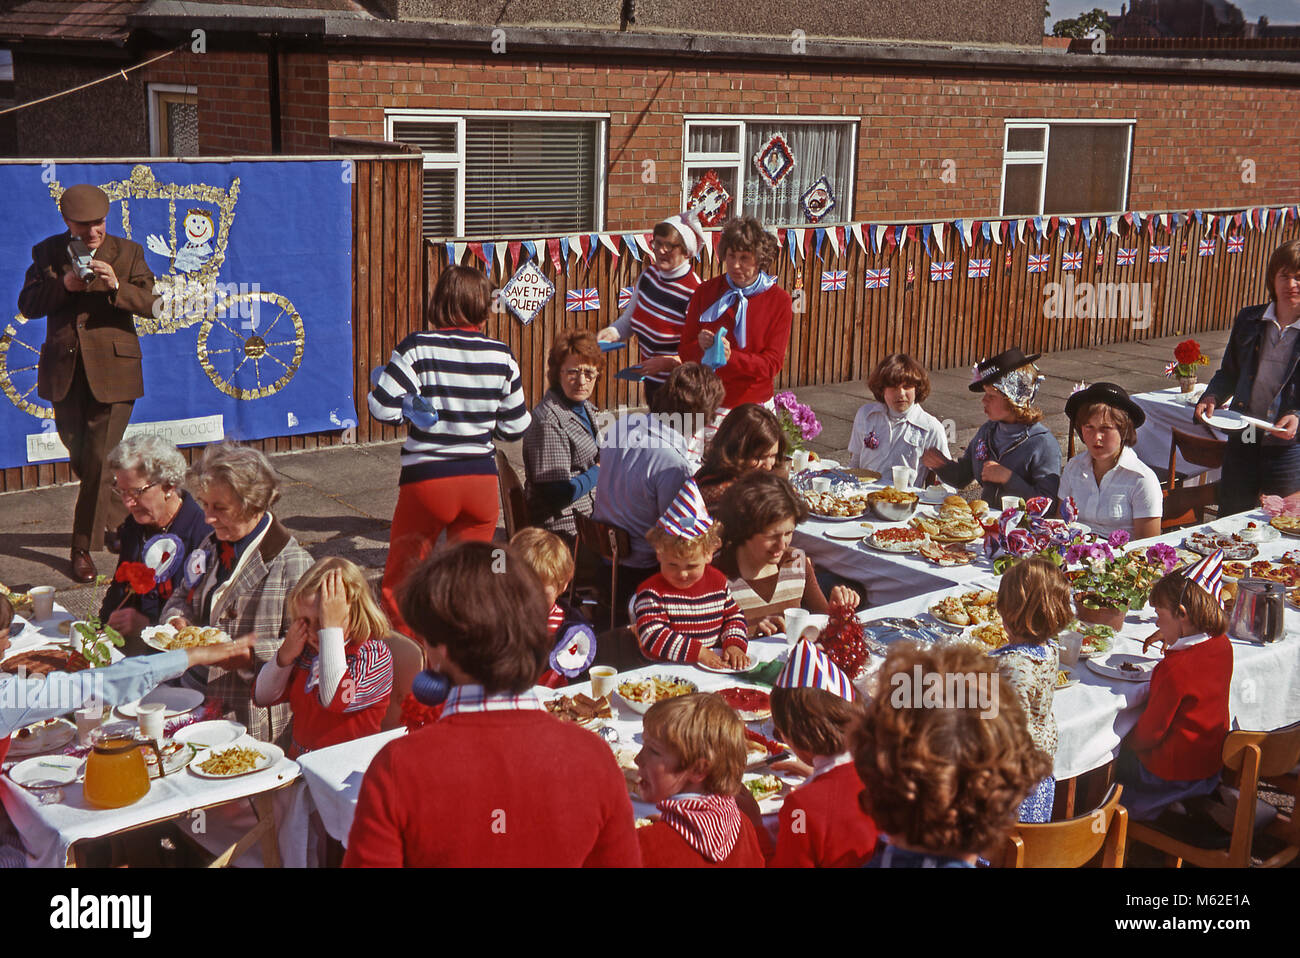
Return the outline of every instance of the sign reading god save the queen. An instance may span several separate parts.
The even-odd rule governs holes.
[[[539,312],[554,295],[555,287],[537,267],[533,261],[529,260],[520,267],[502,290],[500,296],[510,309],[525,325],[530,324]]]

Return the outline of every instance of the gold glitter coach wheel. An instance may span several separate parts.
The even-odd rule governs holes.
[[[8,324],[0,338],[0,388],[12,403],[21,410],[35,417],[53,420],[53,407],[37,396],[37,370],[44,333],[43,323],[33,323],[21,314],[16,314],[12,323]]]
[[[197,342],[198,358],[204,371],[219,390],[235,399],[248,400],[269,397],[289,383],[301,365],[306,335],[301,317],[287,298],[274,292],[259,290],[238,294],[222,299],[214,315],[202,323]]]

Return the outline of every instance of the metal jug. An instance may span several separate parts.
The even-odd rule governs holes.
[[[1243,578],[1238,583],[1237,595],[1231,614],[1227,631],[1234,638],[1260,643],[1271,642],[1282,638],[1284,631],[1284,616],[1286,589],[1281,583],[1263,579]]]

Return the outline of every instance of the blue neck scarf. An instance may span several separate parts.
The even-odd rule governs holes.
[[[744,350],[747,343],[746,326],[747,306],[748,298],[765,292],[776,284],[776,278],[761,271],[754,282],[743,288],[737,287],[729,275],[724,274],[728,288],[720,297],[701,314],[700,323],[714,322],[734,304],[736,304],[736,316],[734,326],[734,333],[738,346]]]

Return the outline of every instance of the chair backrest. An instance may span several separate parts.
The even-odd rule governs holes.
[[[519,529],[526,528],[533,524],[529,514],[524,488],[515,471],[502,451],[498,449],[495,454],[500,486],[504,524],[507,538],[511,538]]]
[[[1245,749],[1251,745],[1257,746],[1260,754],[1258,774],[1264,777],[1280,776],[1288,772],[1300,762],[1300,722],[1276,730],[1265,732],[1239,730],[1230,732],[1224,742],[1223,759],[1225,767],[1235,771],[1241,771]]]
[[[623,529],[575,513],[578,538],[581,543],[602,558],[616,564],[629,554],[631,547],[629,534]]]
[[[389,708],[382,722],[381,730],[389,730],[401,726],[401,704],[411,689],[414,677],[425,668],[424,652],[419,643],[399,632],[391,632],[384,640],[393,658],[394,666],[394,679]]]
[[[1172,431],[1172,447],[1189,463],[1211,469],[1218,469],[1222,467],[1227,441],[1213,437],[1184,432],[1174,427]]]
[[[1122,785],[1113,785],[1100,807],[1095,810],[1062,822],[1032,825],[1020,824],[1008,837],[1003,864],[1012,867],[1082,867],[1104,849],[1102,867],[1122,868],[1127,827],[1127,810],[1120,805]]]
[[[1162,510],[1161,529],[1166,531],[1204,522],[1204,511],[1206,506],[1214,505],[1218,502],[1219,482],[1214,482],[1201,485],[1184,485],[1172,490],[1165,490]]]

